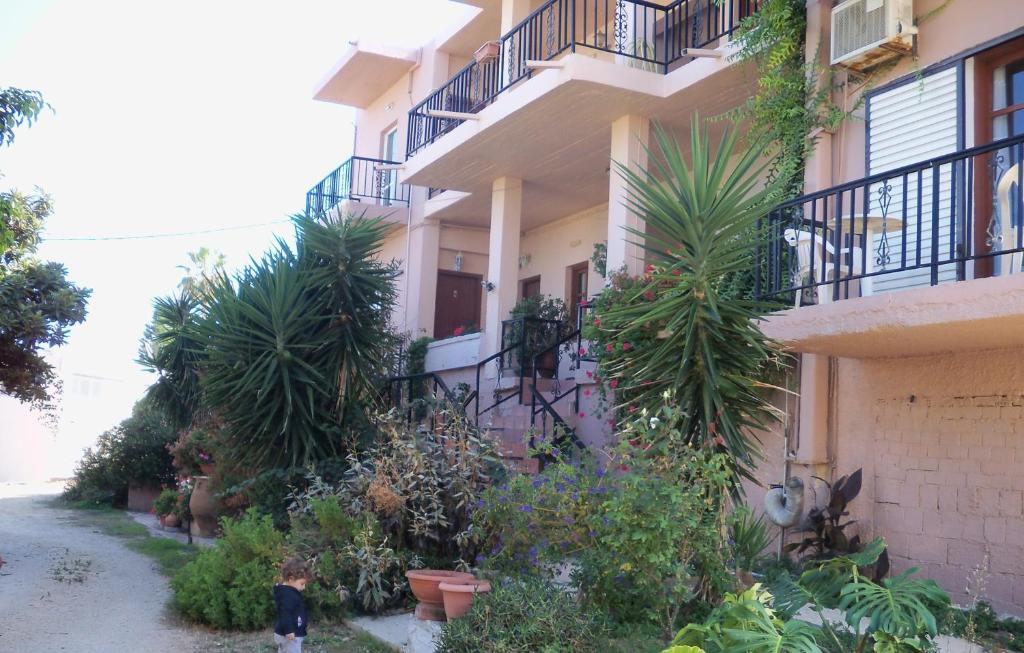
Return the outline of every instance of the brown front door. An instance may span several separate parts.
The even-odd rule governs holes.
[[[456,329],[471,330],[478,330],[480,325],[481,311],[481,276],[456,272],[438,270],[438,276],[435,312],[434,337],[439,339],[453,336]]]
[[[588,275],[589,266],[587,262],[583,262],[570,268],[570,295],[568,299],[570,318],[570,326],[575,328],[578,318],[579,305],[588,298]]]
[[[975,59],[975,144],[980,145],[1024,133],[1024,38],[1019,38],[979,54]],[[1018,149],[1014,147],[980,156],[973,167],[977,178],[974,191],[974,200],[976,208],[974,234],[975,249],[979,254],[989,251],[988,243],[998,231],[995,225],[1018,224],[1020,219],[1018,215],[1008,216],[997,215],[995,207],[1000,204],[996,189],[1003,175],[1007,174],[1018,161]],[[994,259],[980,257],[975,263],[975,277],[990,277],[994,271]],[[1018,245],[1008,237],[1003,245],[992,249],[1012,249]],[[1013,196],[1019,197],[1019,189]]]
[[[520,299],[524,299],[541,294],[540,276],[536,276],[531,278],[523,280],[521,283],[521,295]]]

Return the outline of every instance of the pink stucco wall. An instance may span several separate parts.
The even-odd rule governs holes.
[[[987,587],[984,595],[998,611],[1024,615],[1024,517],[1021,512],[1024,483],[1024,350],[1017,349],[872,360],[840,359],[838,382],[837,474],[865,468],[865,489],[852,507],[863,537],[882,535],[888,540],[896,572],[914,565],[939,582],[959,603],[967,600],[966,588],[974,568],[983,568]]]

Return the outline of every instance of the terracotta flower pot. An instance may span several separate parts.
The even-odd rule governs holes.
[[[425,570],[407,570],[406,575],[413,593],[419,603],[416,608],[416,617],[421,620],[444,621],[446,617],[443,595],[438,586],[444,582],[462,582],[475,580],[473,575],[468,573],[444,570]]]
[[[474,56],[477,63],[481,65],[494,60],[500,55],[501,43],[498,41],[487,41],[475,51]]]
[[[173,513],[170,513],[161,517],[161,523],[165,528],[172,529],[176,528],[180,526],[180,519],[178,515]]]
[[[460,582],[444,582],[439,585],[443,598],[444,610],[449,621],[465,616],[471,609],[474,597],[478,594],[488,592],[492,589],[488,581],[475,580]]]
[[[203,476],[208,476],[212,475],[215,469],[214,463],[204,463],[199,465],[200,470]]]
[[[213,537],[217,528],[216,509],[216,504],[213,497],[209,477],[199,476],[195,478],[195,486],[189,504],[189,508],[193,518],[192,524],[195,528],[195,535],[202,537]]]

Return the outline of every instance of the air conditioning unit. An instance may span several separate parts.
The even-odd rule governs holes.
[[[913,45],[913,35],[917,33],[913,15],[913,0],[845,0],[834,7],[831,14],[831,63],[860,71],[864,71],[891,59],[911,52]]]

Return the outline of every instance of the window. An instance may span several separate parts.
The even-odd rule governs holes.
[[[588,295],[588,287],[589,265],[586,261],[569,267],[569,288],[570,292],[567,301],[569,308],[570,325],[574,326],[578,324],[579,312],[579,305],[587,299]]]
[[[520,298],[524,299],[541,294],[540,280],[540,276],[537,276],[521,281],[521,289]]]
[[[392,170],[385,170],[378,173],[380,176],[380,198],[383,205],[390,206],[397,197],[397,172]],[[397,147],[398,134],[397,125],[386,131],[382,140],[382,160],[390,162],[397,162],[398,158]]]

